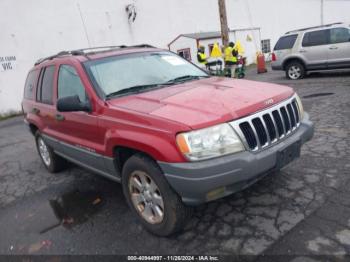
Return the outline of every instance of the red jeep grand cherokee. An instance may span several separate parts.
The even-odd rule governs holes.
[[[52,173],[63,169],[66,159],[103,176],[122,183],[124,194],[130,207],[147,229],[156,235],[168,235],[181,229],[190,213],[191,206],[224,197],[247,187],[271,171],[280,169],[300,155],[300,146],[313,137],[313,125],[304,111],[300,99],[291,88],[273,84],[208,76],[206,72],[173,53],[145,45],[84,49],[61,53],[38,61],[28,75],[25,86],[23,105],[25,120],[34,136],[39,154],[46,168]]]

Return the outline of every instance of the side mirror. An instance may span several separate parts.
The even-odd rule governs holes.
[[[80,111],[91,112],[91,106],[89,102],[84,102],[86,103],[81,102],[78,95],[73,95],[75,96],[70,96],[59,98],[57,102],[57,110],[60,112],[65,112]]]

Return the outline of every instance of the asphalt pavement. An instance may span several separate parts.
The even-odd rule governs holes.
[[[37,154],[33,137],[26,129],[21,116],[0,122],[0,254],[169,254],[200,254],[253,255],[250,259],[271,261],[271,255],[276,258],[283,257],[283,261],[305,261],[306,256],[321,255],[329,255],[343,261],[350,252],[350,72],[316,73],[298,81],[285,80],[283,72],[270,72],[257,75],[255,69],[250,69],[247,74],[248,79],[277,83],[293,87],[300,95],[306,110],[315,124],[315,134],[313,139],[303,146],[300,158],[290,164],[279,172],[269,175],[256,184],[244,191],[217,201],[196,208],[194,215],[183,232],[168,238],[162,238],[154,236],[145,231],[129,210],[123,196],[121,186],[73,165],[65,171],[54,175],[46,171]],[[307,257],[311,261],[322,261],[324,257]]]

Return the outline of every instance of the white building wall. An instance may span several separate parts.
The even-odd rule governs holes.
[[[26,74],[36,59],[64,50],[91,46],[148,43],[161,47],[167,48],[167,44],[179,34],[206,31],[215,31],[220,30],[217,0],[72,0],[0,0],[0,7],[1,12],[0,21],[0,69],[5,62],[1,62],[2,58],[15,56],[16,60],[11,62],[12,69],[0,70],[0,110],[0,114],[12,110],[19,110],[22,97],[22,92]],[[261,27],[262,39],[272,39],[272,46],[281,34],[296,28],[321,24],[320,0],[226,0],[229,28]],[[324,19],[325,23],[340,21],[350,22],[350,1],[338,0],[324,0]],[[137,11],[137,17],[134,23],[129,23],[124,9],[127,4],[135,4]]]

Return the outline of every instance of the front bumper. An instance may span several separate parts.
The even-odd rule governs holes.
[[[172,188],[180,195],[184,203],[191,205],[196,205],[226,196],[244,189],[257,181],[270,172],[276,169],[277,163],[277,153],[291,145],[299,142],[303,144],[312,138],[314,131],[313,123],[309,119],[306,112],[304,118],[296,132],[286,139],[271,147],[257,153],[246,151],[222,157],[198,162],[176,163],[158,162]]]

